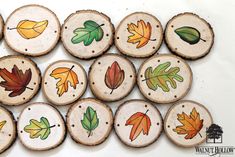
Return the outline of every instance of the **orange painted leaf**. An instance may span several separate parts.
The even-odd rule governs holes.
[[[111,93],[112,95],[113,90],[118,88],[122,83],[124,79],[125,75],[124,71],[121,69],[118,63],[118,61],[117,63],[116,61],[112,63],[111,67],[109,66],[106,72],[105,77],[105,83],[107,87],[111,89],[110,95]]]
[[[31,80],[32,74],[31,69],[26,70],[24,74],[23,71],[18,69],[18,68],[15,64],[12,69],[12,72],[10,72],[6,69],[0,69],[0,77],[5,81],[1,81],[0,84],[1,87],[5,88],[5,91],[11,91],[11,94],[10,92],[9,97],[13,97],[21,95],[26,89],[26,88],[32,90],[34,89],[27,87],[27,86]]]
[[[143,133],[143,135],[148,135],[151,124],[151,120],[150,119],[147,115],[148,110],[144,113],[138,112],[134,114],[127,120],[125,125],[127,126],[128,125],[133,125],[130,133],[129,139],[132,141],[136,139],[140,134],[142,131]]]
[[[57,91],[57,95],[58,93],[59,97],[63,95],[64,93],[68,91],[68,85],[70,82],[70,86],[74,88],[75,89],[76,89],[76,85],[79,83],[77,75],[72,69],[75,67],[73,65],[71,68],[63,67],[61,67],[54,69],[50,75],[52,77],[56,79],[60,79],[59,80],[56,85]]]
[[[146,45],[149,41],[150,40],[154,41],[155,40],[157,39],[150,39],[151,35],[151,30],[152,30],[151,26],[149,22],[147,22],[147,24],[142,20],[141,20],[137,22],[137,25],[133,24],[134,23],[128,24],[128,29],[127,27],[128,32],[132,34],[132,35],[129,36],[127,42],[134,44],[138,43],[138,46],[137,44],[136,48],[140,48]]]
[[[177,126],[173,131],[180,135],[187,135],[183,138],[187,139],[191,139],[197,135],[198,133],[201,137],[201,134],[199,133],[203,126],[203,119],[200,119],[200,115],[195,108],[193,108],[191,113],[188,115],[183,112],[182,113],[177,115],[178,116],[177,120],[182,124],[181,126]]]

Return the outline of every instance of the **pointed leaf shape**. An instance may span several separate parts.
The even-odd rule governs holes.
[[[111,93],[109,94],[112,94],[113,90],[118,88],[122,83],[124,80],[125,74],[123,69],[122,71],[117,61],[116,61],[112,63],[111,67],[109,66],[106,72],[105,77],[105,83],[107,87],[111,89]]]
[[[56,85],[57,91],[57,95],[58,93],[59,97],[63,95],[64,93],[68,91],[68,85],[70,82],[70,86],[74,88],[75,89],[76,89],[76,85],[79,83],[78,78],[76,73],[72,70],[74,66],[73,65],[70,69],[66,67],[61,67],[54,69],[50,75],[52,77],[56,79],[60,79],[59,80]]]
[[[6,123],[5,119],[4,121],[1,121],[0,124],[0,131],[1,131],[3,127]]]
[[[197,29],[192,27],[185,26],[180,28],[179,28],[175,30],[175,33],[184,41],[192,45],[198,43],[200,41],[200,37],[201,37],[200,33]]]
[[[142,20],[141,20],[137,22],[137,25],[133,24],[134,23],[128,24],[128,29],[127,27],[128,32],[132,34],[132,35],[129,36],[127,42],[130,43],[134,44],[138,43],[138,46],[137,44],[136,48],[140,48],[144,46],[149,42],[151,35],[151,30],[152,28],[149,22],[147,22],[147,24]]]
[[[93,41],[95,39],[97,41],[101,41],[104,33],[102,28],[100,27],[104,25],[104,24],[99,25],[95,22],[91,20],[89,20],[84,22],[84,28],[78,28],[74,30],[74,32],[75,36],[71,39],[71,41],[73,44],[77,44],[81,42],[83,42],[85,46],[86,46],[90,45]]]
[[[17,31],[23,38],[28,39],[32,39],[37,37],[42,34],[47,27],[48,25],[48,20],[40,21],[39,22],[35,21],[25,20],[21,20],[23,21],[20,21],[15,29],[17,29]],[[10,28],[13,29],[15,28]]]
[[[49,136],[51,132],[51,128],[54,127],[55,127],[55,125],[51,126],[50,126],[49,122],[46,117],[41,117],[40,120],[40,122],[34,119],[32,119],[30,120],[30,124],[24,127],[24,131],[30,134],[30,138],[32,138],[32,139],[40,137],[41,140],[45,140]]]
[[[172,88],[175,89],[177,88],[176,80],[179,82],[183,82],[183,77],[177,74],[180,70],[180,68],[178,67],[172,67],[168,70],[165,70],[170,67],[171,63],[170,62],[166,62],[166,63],[161,64],[157,66],[153,71],[153,69],[152,67],[148,67],[145,71],[145,80],[142,81],[146,81],[147,87],[155,91],[160,87],[164,92],[169,92],[170,90],[170,88],[168,86],[167,82],[169,82]]]
[[[11,91],[11,94],[10,92],[9,97],[14,97],[22,94],[26,89],[34,90],[28,87],[27,86],[31,80],[32,76],[32,74],[31,69],[26,70],[24,74],[23,71],[18,69],[19,68],[15,65],[14,65],[11,73],[6,69],[0,69],[0,77],[4,80],[6,81],[1,81],[0,84],[1,87],[5,88],[5,91]]]
[[[88,137],[90,137],[93,130],[94,130],[98,127],[99,123],[99,119],[98,119],[96,111],[91,107],[89,105],[86,110],[86,113],[84,113],[83,120],[81,120],[81,123],[84,129],[88,131]]]
[[[182,113],[177,115],[178,116],[177,120],[182,124],[181,126],[177,126],[173,131],[180,135],[185,135],[186,133],[185,139],[191,139],[197,135],[198,133],[201,137],[200,133],[199,133],[203,126],[203,119],[200,119],[200,115],[197,111],[196,108],[193,108],[191,113],[188,115],[183,112]]]
[[[133,141],[139,136],[142,131],[143,133],[143,135],[148,135],[150,128],[151,124],[151,120],[150,119],[147,115],[148,110],[147,109],[146,113],[144,113],[138,112],[134,114],[127,120],[125,125],[127,126],[129,125],[133,125],[130,133],[129,139],[132,141]]]

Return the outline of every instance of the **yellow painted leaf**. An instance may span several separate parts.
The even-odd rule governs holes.
[[[6,121],[1,121],[0,124],[0,129],[1,131],[3,127],[6,123]]]
[[[180,135],[187,135],[183,138],[187,139],[191,139],[197,135],[198,134],[202,137],[200,133],[199,133],[203,126],[203,119],[200,119],[200,115],[194,107],[192,111],[189,116],[183,112],[182,114],[178,114],[177,116],[178,116],[177,120],[182,124],[181,126],[177,126],[173,131]]]
[[[154,41],[157,39],[150,39],[151,35],[151,32],[152,28],[149,22],[147,22],[147,24],[142,20],[141,20],[137,22],[137,25],[133,24],[134,23],[128,24],[128,29],[127,27],[128,32],[132,34],[133,35],[128,36],[128,38],[127,42],[134,44],[138,43],[136,47],[136,48],[140,48],[146,45],[149,41],[149,40]]]
[[[22,37],[26,39],[30,39],[35,38],[42,34],[47,27],[48,25],[48,20],[40,21],[39,22],[27,20],[23,20],[19,22],[16,28],[11,28],[13,29],[17,29],[17,31]]]
[[[60,79],[59,80],[56,85],[57,89],[58,89],[57,92],[58,95],[61,96],[66,92],[68,91],[68,85],[70,82],[70,86],[74,88],[75,89],[76,89],[76,85],[79,83],[77,75],[72,69],[75,67],[73,65],[70,69],[66,67],[61,67],[57,68],[51,72],[50,76],[56,79]]]

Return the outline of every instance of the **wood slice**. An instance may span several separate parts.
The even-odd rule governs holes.
[[[5,108],[1,106],[0,107],[0,154],[7,150],[15,141],[16,137],[16,123],[13,114]]]
[[[66,105],[72,103],[77,100],[82,96],[86,89],[87,85],[87,80],[86,73],[82,66],[79,63],[71,61],[64,60],[60,60],[51,64],[46,70],[43,77],[43,81],[42,86],[43,92],[48,100],[52,103],[58,105]]]
[[[191,87],[192,81],[192,74],[193,76],[191,69],[187,63],[182,59],[179,57],[172,55],[159,55],[151,58],[147,60],[140,66],[137,79],[138,86],[142,94],[148,99],[154,102],[159,103],[167,103],[174,102],[182,98],[187,94]]]
[[[117,48],[118,48],[120,52],[128,56],[137,57],[147,57],[152,55],[157,52],[161,45],[163,38],[163,31],[162,26],[159,20],[155,17],[154,16],[147,13],[141,12],[136,12],[129,15],[122,20],[119,25],[116,31],[115,36],[115,44]]]
[[[105,141],[108,137],[112,129],[113,123],[113,115],[111,109],[106,105],[99,101],[95,99],[90,98],[86,98],[79,101],[74,104],[69,110],[67,116],[67,126],[70,134],[73,140],[84,145],[92,146],[100,144]]]
[[[162,132],[163,128],[163,122],[162,117],[158,109],[148,102],[147,102],[143,100],[131,100],[124,102],[117,110],[115,116],[114,125],[115,131],[117,135],[122,142],[128,146],[133,147],[143,147],[148,146],[153,143],[158,139]]]
[[[119,55],[113,54],[109,54],[101,57],[95,60],[93,64],[91,65],[89,73],[89,83],[92,93],[98,98],[105,101],[116,101],[121,99],[127,96],[132,90],[135,84],[136,80],[136,74],[134,65],[127,59]]]
[[[64,140],[66,136],[66,129],[64,121],[58,110],[50,105],[49,104],[37,102],[38,103],[33,103],[27,106],[22,112],[19,117],[18,124],[18,135],[21,142],[25,147],[31,150],[49,150],[54,148],[60,145]]]
[[[198,103],[193,101],[185,100],[186,101],[181,101],[171,107],[167,113],[164,122],[164,129],[169,139],[177,145],[179,146],[186,147],[193,147],[205,142],[206,138],[206,132],[207,128],[209,128],[213,122],[212,123],[212,118],[210,112],[202,105]]]
[[[70,53],[74,56],[83,59],[88,59],[96,57],[101,55],[109,49],[113,42],[113,38],[114,30],[113,24],[111,22],[110,18],[106,15],[102,13],[92,10],[80,10],[82,11],[77,11],[77,12],[70,15],[65,21],[62,28],[61,38],[64,46],[68,51]]]
[[[165,40],[168,47],[171,51],[178,55],[187,59],[197,59],[202,57],[208,54],[210,51],[212,47],[214,40],[214,35],[213,30],[209,23],[195,14],[191,13],[183,13],[175,16],[169,21],[166,27],[165,34]]]
[[[2,39],[3,35],[3,33],[4,21],[0,13],[0,39]]]
[[[46,54],[50,52],[54,48],[58,41],[60,36],[60,24],[58,19],[56,15],[49,9],[42,6],[36,5],[26,5],[15,10],[8,18],[5,25],[4,29],[4,33],[6,42],[9,46],[11,48],[15,51],[26,55],[33,56],[38,56]]]
[[[36,95],[39,90],[41,81],[41,73],[39,69],[35,63],[31,60],[28,58],[22,56],[18,56],[11,55],[0,58],[0,102],[6,105],[20,105],[25,103],[29,101]]]

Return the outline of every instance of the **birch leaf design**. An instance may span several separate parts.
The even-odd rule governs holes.
[[[83,120],[82,118],[81,123],[84,129],[87,130],[88,136],[88,137],[92,136],[92,131],[96,129],[98,127],[99,123],[99,119],[98,119],[96,111],[92,108],[93,107],[88,106],[85,113],[84,112]]]
[[[4,121],[1,121],[0,124],[0,131],[1,131],[3,127],[6,123],[5,119]]]
[[[199,31],[195,28],[187,26],[183,26],[185,27],[181,27],[175,30],[175,33],[184,41],[192,45],[193,45],[197,43],[201,40],[205,42],[207,41],[203,39],[201,39],[201,35]]]
[[[177,87],[176,81],[181,82],[183,82],[184,78],[177,73],[181,70],[180,69],[179,67],[172,67],[168,70],[166,70],[170,67],[171,63],[170,62],[166,62],[159,65],[154,69],[152,67],[148,67],[145,71],[145,79],[141,81],[146,81],[148,88],[154,91],[156,91],[158,88],[159,87],[165,92],[169,92],[170,90],[170,89],[167,83],[170,83],[171,87],[174,89],[178,88]]]

